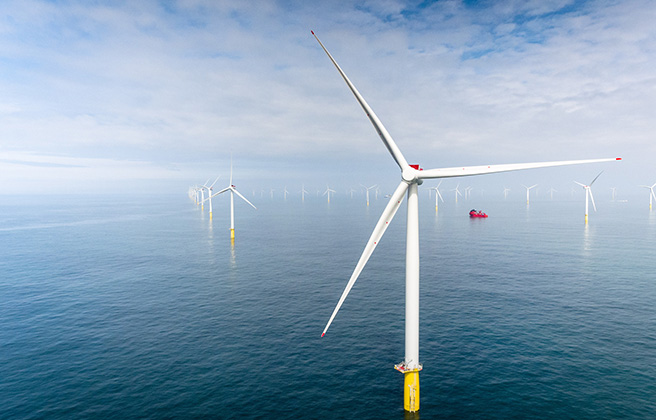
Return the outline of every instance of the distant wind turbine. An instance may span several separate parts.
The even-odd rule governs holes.
[[[549,189],[550,197],[551,201],[553,198],[553,193],[558,191],[556,190],[552,187]]]
[[[528,206],[529,204],[529,194],[530,190],[537,186],[537,184],[528,187],[524,185],[523,185],[526,189],[526,202]]]
[[[305,200],[305,195],[309,193],[305,190],[303,183],[301,191],[302,198],[302,202],[306,201]]]
[[[474,188],[470,186],[469,186],[465,188],[465,193],[464,198],[468,201],[471,195],[471,190]]]
[[[373,189],[377,188],[377,185],[369,186],[371,187],[366,187],[366,186],[361,184],[361,186],[365,189],[366,193],[366,203],[368,207],[370,202],[369,197],[369,191]]]
[[[505,186],[503,191],[504,193],[504,199],[507,199],[508,193],[510,190],[510,189],[506,187]]]
[[[462,194],[459,190],[459,185],[458,183],[456,187],[457,188],[450,190],[455,192],[455,201],[457,204],[458,200],[458,195],[462,196]]]
[[[650,190],[649,201],[649,209],[652,210],[652,202],[655,198],[656,200],[656,196],[654,192],[654,187],[656,187],[656,183],[650,186],[644,185],[641,186]]]
[[[325,191],[322,195],[327,195],[327,202],[330,203],[330,197],[331,193],[335,193],[336,191],[331,189],[327,186],[326,190]]]
[[[589,198],[592,202],[593,208],[596,213],[596,207],[592,193],[591,187],[594,182],[596,181],[603,171],[602,171],[591,181],[589,185],[587,185],[574,181],[577,184],[583,187],[586,193],[585,217],[585,222],[587,225],[588,221],[588,217],[589,211],[588,202]]]
[[[435,190],[436,194],[435,195],[435,208],[436,214],[438,211],[438,197],[443,203],[444,201],[441,194],[439,190],[439,186],[441,185],[442,181],[441,179],[437,186],[429,189],[429,191],[431,190]]]
[[[212,219],[213,212],[212,205],[212,192],[213,188],[212,188],[216,183],[220,177],[220,174],[215,180],[209,187],[205,185],[201,188],[207,189],[208,193],[209,209],[209,217],[211,221]]]
[[[236,188],[233,184],[233,176],[232,163],[231,161],[230,177],[230,181],[229,186],[225,188],[210,196],[209,198],[216,196],[225,192],[230,192],[230,213],[231,211],[230,219],[231,217],[230,234],[231,240],[235,241],[234,240],[235,236],[234,219],[234,197],[235,193],[238,196],[255,209],[258,209],[240,193],[238,192]]]
[[[414,412],[419,410],[420,393],[419,386],[419,373],[422,369],[419,359],[419,228],[418,201],[418,186],[428,179],[469,176],[533,168],[538,168],[585,163],[610,161],[616,159],[605,159],[515,164],[446,168],[422,170],[418,164],[410,165],[388,132],[370,107],[328,51],[312,31],[315,37],[363,109],[384,144],[400,168],[402,178],[379,219],[351,276],[322,334],[324,336],[360,274],[400,206],[404,196],[407,192],[406,269],[405,318],[405,356],[404,361],[396,365],[396,369],[404,374],[404,410]],[[352,383],[353,388],[361,388],[361,383]]]

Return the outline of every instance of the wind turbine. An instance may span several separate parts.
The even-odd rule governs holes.
[[[615,202],[616,191],[616,187],[612,187],[610,188],[612,192],[611,198],[611,201]],[[651,198],[650,196],[650,200],[651,202]]]
[[[469,186],[465,188],[465,194],[464,198],[467,200],[469,200],[471,192],[471,189],[472,191],[473,187]]]
[[[240,193],[236,189],[232,182],[233,180],[232,167],[232,163],[231,161],[230,177],[230,181],[229,186],[225,188],[210,196],[208,199],[228,191],[230,192],[230,208],[231,214],[230,237],[233,242],[235,237],[234,226],[234,197],[235,193],[238,196],[255,209],[258,209]]]
[[[369,191],[373,189],[377,188],[377,185],[372,185],[374,186],[367,187],[361,184],[361,185],[366,191],[366,202],[368,207],[369,205]]]
[[[209,209],[209,217],[211,221],[212,219],[213,212],[212,205],[212,188],[216,183],[220,177],[220,174],[215,180],[209,187],[205,185],[204,184],[201,188],[207,189],[208,193]]]
[[[418,187],[426,179],[468,176],[525,169],[585,163],[610,161],[616,159],[604,159],[569,161],[463,167],[422,170],[418,164],[410,165],[388,132],[370,107],[316,35],[312,32],[318,42],[344,80],[369,119],[384,144],[401,170],[401,181],[395,190],[376,225],[354,270],[322,334],[324,336],[358,277],[396,213],[406,193],[408,198],[407,207],[406,256],[405,333],[405,357],[403,362],[395,365],[396,369],[404,374],[404,409],[410,412],[419,411],[419,372],[423,368],[419,361],[419,242]]]
[[[335,193],[337,191],[330,189],[327,185],[327,188],[323,194],[321,195],[327,195],[327,202],[330,203],[330,195],[331,193]]]
[[[656,196],[654,192],[654,187],[656,187],[656,183],[651,186],[643,185],[641,186],[650,190],[649,203],[649,209],[652,210],[652,203],[653,199],[656,199]]]
[[[303,183],[301,191],[302,198],[302,202],[306,201],[305,200],[305,195],[309,193],[305,190]]]
[[[531,189],[537,186],[537,184],[533,185],[530,187],[528,187],[522,184],[526,189],[526,202],[528,206],[529,204],[529,193]]]
[[[457,204],[458,200],[458,195],[462,196],[462,192],[461,194],[458,187],[460,186],[459,185],[458,183],[456,187],[457,188],[450,190],[455,192],[455,201]]]
[[[550,197],[551,201],[553,198],[553,193],[558,191],[556,190],[552,187],[549,189]]]
[[[592,181],[589,185],[587,185],[574,181],[577,184],[581,186],[585,189],[586,195],[585,218],[585,222],[587,225],[588,221],[588,209],[589,211],[588,202],[588,196],[592,202],[593,207],[595,212],[596,212],[596,208],[594,200],[591,189],[591,186],[603,172],[602,170]]]
[[[506,187],[505,186],[503,191],[504,193],[504,199],[507,199],[508,191],[509,193],[510,189]]]
[[[207,178],[209,179],[201,186],[199,188],[201,195],[201,200],[200,202],[201,206],[201,210],[204,210],[204,203],[205,199],[204,194],[204,190],[206,185],[209,181],[211,179]]]
[[[285,202],[287,200],[287,196],[289,193],[286,187],[285,185],[283,192]]]
[[[441,185],[442,181],[441,179],[440,181],[437,186],[437,187],[430,188],[429,191],[431,190],[435,190],[436,194],[435,195],[435,208],[436,214],[438,211],[438,197],[443,203],[444,201],[441,194],[439,190],[439,186]]]

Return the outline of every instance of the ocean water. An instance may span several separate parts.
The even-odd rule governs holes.
[[[420,188],[421,309],[420,314],[421,406],[419,415],[407,416],[402,407],[403,376],[392,368],[404,355],[404,272],[405,210],[402,206],[325,337],[320,335],[386,202],[381,199],[366,207],[363,200],[336,195],[330,203],[315,197],[288,200],[252,197],[258,211],[236,201],[236,241],[230,244],[227,200],[216,200],[213,221],[184,195],[2,197],[0,204],[0,419],[138,418],[303,419],[648,419],[656,417],[656,213],[640,201],[600,203],[585,226],[582,200],[533,200],[529,208],[522,200],[475,200],[440,204],[439,214]],[[473,220],[466,216],[471,207],[482,207],[491,217]]]

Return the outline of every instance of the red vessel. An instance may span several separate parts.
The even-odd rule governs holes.
[[[487,218],[488,216],[487,214],[479,210],[472,209],[469,213],[470,217],[473,218]]]

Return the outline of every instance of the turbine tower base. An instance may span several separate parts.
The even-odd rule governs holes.
[[[423,369],[421,365],[414,369],[407,369],[404,362],[400,364],[395,365],[395,369],[404,374],[404,409],[409,412],[418,412],[420,403],[419,371]]]
[[[235,237],[235,235],[234,229],[232,229],[231,227],[230,232],[230,237],[233,241]]]

